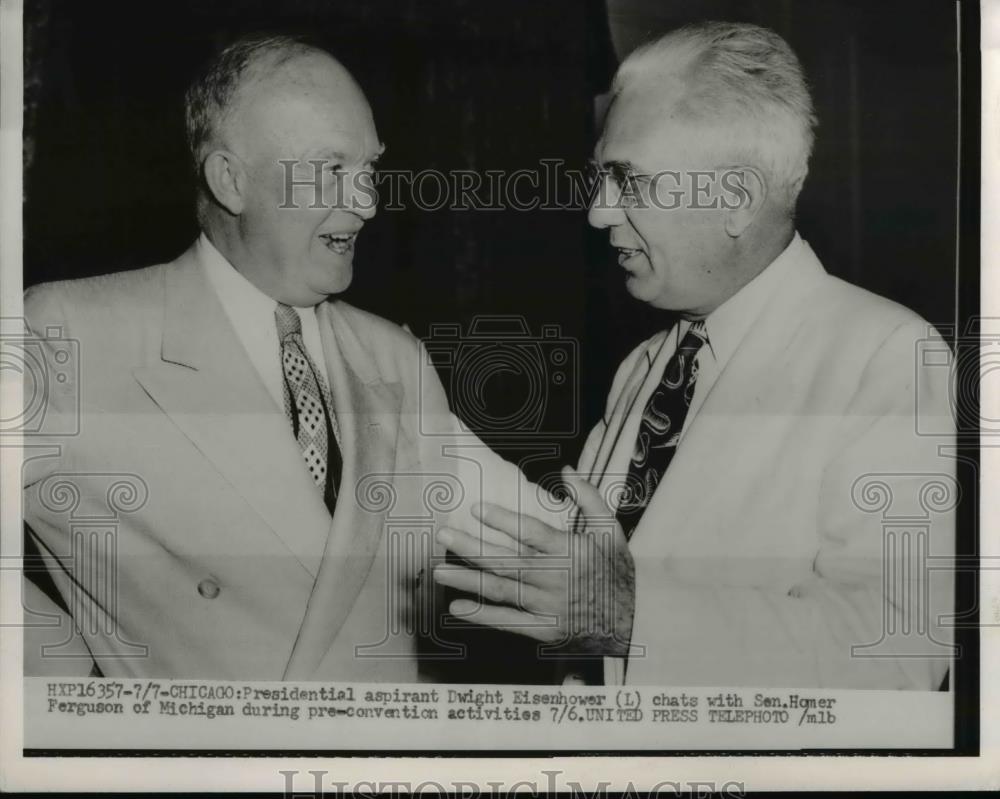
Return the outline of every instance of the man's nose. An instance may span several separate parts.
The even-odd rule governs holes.
[[[598,229],[602,229],[619,225],[624,222],[624,216],[616,193],[605,183],[599,187],[591,201],[587,218],[590,225]]]
[[[363,172],[354,176],[351,187],[351,195],[349,201],[349,207],[351,211],[366,221],[374,217],[377,211],[378,201],[378,193],[372,176]]]

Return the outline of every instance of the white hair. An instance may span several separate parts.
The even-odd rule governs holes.
[[[806,175],[817,123],[810,94],[799,60],[783,38],[767,28],[743,23],[709,22],[683,27],[638,48],[623,61],[612,84],[613,96],[636,90],[681,91],[672,107],[690,122],[710,125],[737,155],[750,157],[750,164],[763,171],[770,191],[791,213]]]

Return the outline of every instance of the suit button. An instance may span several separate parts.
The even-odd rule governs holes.
[[[200,582],[197,588],[199,593],[203,598],[210,599],[216,598],[219,594],[221,589],[218,583],[211,579],[205,579]]]

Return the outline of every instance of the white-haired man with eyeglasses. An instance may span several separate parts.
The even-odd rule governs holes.
[[[802,68],[786,42],[770,30],[747,24],[706,23],[677,30],[633,52],[620,67],[595,159],[600,177],[588,215],[591,225],[607,230],[632,297],[678,316],[679,322],[636,347],[616,372],[604,415],[587,440],[576,474],[565,475],[583,510],[573,533],[488,506],[482,518],[509,539],[478,558],[476,535],[445,530],[446,545],[467,559],[470,568],[441,567],[437,580],[480,595],[455,602],[454,611],[558,645],[564,652],[602,656],[604,683],[938,689],[947,673],[952,648],[944,617],[953,605],[948,571],[930,572],[927,556],[951,556],[954,544],[954,460],[938,450],[953,440],[946,374],[917,360],[918,343],[934,335],[925,321],[903,307],[829,275],[795,228],[795,204],[807,173],[816,120]],[[913,527],[893,526],[893,518],[907,518]]]

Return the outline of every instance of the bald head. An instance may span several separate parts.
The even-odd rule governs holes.
[[[284,102],[293,102],[295,98],[324,95],[323,99],[337,103],[345,103],[350,113],[359,109],[370,115],[364,94],[348,71],[328,53],[301,39],[282,35],[245,37],[228,46],[211,61],[188,89],[185,99],[186,131],[189,149],[195,170],[200,172],[205,157],[212,149],[232,143],[233,137],[254,116],[260,117],[261,105],[278,97]]]
[[[217,134],[225,145],[247,159],[276,163],[279,159],[335,156],[338,163],[362,160],[363,152],[344,152],[341,147],[336,154],[324,151],[323,144],[334,140],[350,143],[355,149],[370,150],[377,148],[371,109],[361,89],[343,66],[332,57],[322,51],[310,51],[292,57],[273,70],[240,86],[228,111],[220,123]]]
[[[187,130],[191,154],[199,179],[197,214],[203,232],[228,261],[262,292],[282,303],[304,307],[345,289],[351,280],[355,239],[364,223],[374,215],[377,199],[373,186],[374,163],[383,149],[365,95],[348,71],[325,51],[288,36],[242,39],[221,52],[187,93]]]

